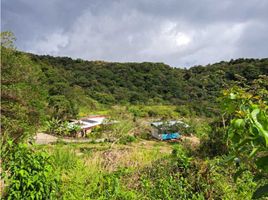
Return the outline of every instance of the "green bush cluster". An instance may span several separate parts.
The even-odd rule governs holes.
[[[142,172],[140,186],[138,190],[142,192],[143,199],[186,199],[184,200],[193,199],[246,199],[250,199],[256,185],[253,181],[253,176],[250,172],[243,174],[245,175],[238,180],[239,184],[235,185],[233,179],[227,176],[235,172],[234,171],[232,166],[222,166],[223,160],[219,159],[209,160],[195,160],[198,159],[187,155],[186,150],[176,146],[171,156],[160,160],[156,162],[150,167],[149,167]]]
[[[95,109],[97,102],[107,105],[119,104],[124,105],[174,105],[178,106],[177,113],[183,116],[192,115],[200,115],[209,117],[214,116],[219,113],[218,105],[216,101],[222,89],[232,86],[241,82],[251,85],[254,80],[258,78],[259,75],[268,74],[267,67],[267,59],[239,59],[228,62],[222,62],[211,65],[203,66],[197,66],[187,69],[174,68],[162,63],[152,63],[148,62],[138,63],[124,63],[74,60],[66,57],[58,57],[30,55],[31,60],[38,65],[42,66],[42,70],[48,80],[48,91],[53,103],[52,107],[57,107],[55,114],[69,116],[76,113],[76,106],[82,106],[86,105],[84,99],[91,99],[89,108]],[[130,109],[138,116],[146,116],[173,115],[173,112],[167,110],[163,111],[156,109],[150,109],[146,111],[141,111]],[[62,105],[69,107],[66,111],[62,110]],[[61,99],[59,102],[55,102],[53,98]],[[64,95],[66,102],[59,97]]]
[[[75,136],[76,133],[80,131],[81,131],[81,127],[79,125],[71,124],[70,123],[66,121],[63,121],[53,118],[52,119],[46,122],[46,131],[47,133],[52,134],[63,136]]]
[[[154,117],[167,118],[177,118],[179,114],[175,110],[175,106],[169,105],[170,106],[160,105],[149,106],[141,105],[139,106],[129,106],[128,108],[128,112],[132,113],[134,117]]]
[[[209,124],[211,128],[207,134],[201,141],[201,143],[197,151],[196,151],[198,155],[204,157],[208,157],[212,158],[218,156],[226,155],[229,152],[227,144],[226,131],[222,122],[222,119],[218,118],[217,117],[214,121]]]
[[[127,136],[122,136],[124,137],[120,138],[119,143],[122,144],[127,145],[125,144],[131,143],[137,140],[136,139],[135,137],[130,135],[125,135]]]
[[[237,176],[241,175],[246,169],[252,170],[256,174],[255,178],[260,187],[254,192],[253,198],[268,197],[268,183],[267,179],[268,173],[268,121],[268,79],[266,75],[257,80],[255,87],[245,87],[247,88],[234,87],[228,90],[224,91],[224,96],[222,99],[223,108],[227,116],[228,127],[226,128],[230,151],[230,161],[236,161],[238,165],[242,163],[244,167],[237,167]]]
[[[58,176],[55,172],[50,158],[47,153],[43,152],[37,152],[33,150],[25,144],[14,144],[10,141],[4,145],[1,154],[2,158],[3,177],[5,181],[5,187],[4,198],[10,200],[33,199],[52,199],[56,198],[57,191],[59,180]]]

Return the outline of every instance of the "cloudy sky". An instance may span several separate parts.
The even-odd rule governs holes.
[[[47,54],[94,60],[117,61],[121,62],[130,61],[144,61],[163,62],[175,67],[185,67],[200,64],[205,64],[242,57],[268,57],[268,0],[2,0],[1,25],[2,31],[7,30],[14,32],[17,38],[17,45],[18,49],[39,54]]]

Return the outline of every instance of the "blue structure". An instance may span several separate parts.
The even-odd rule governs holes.
[[[166,140],[177,139],[181,137],[181,135],[179,132],[179,130],[176,130],[178,125],[185,126],[183,127],[187,128],[190,126],[181,121],[168,121],[166,122],[155,122],[151,123],[152,129],[152,136],[160,140]]]
[[[178,133],[168,133],[166,134],[161,134],[161,139],[163,140],[167,140],[176,139],[180,138],[180,134]]]

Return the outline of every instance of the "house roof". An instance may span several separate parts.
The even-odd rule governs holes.
[[[172,120],[165,122],[161,121],[157,122],[153,122],[152,121],[151,126],[158,127],[164,124],[168,126],[172,126],[178,124],[183,124],[187,129],[189,126],[189,125],[179,120]]]
[[[93,116],[95,117],[91,117],[85,118],[80,120],[80,123],[82,123],[81,128],[89,128],[102,124],[106,118],[107,117],[101,116]]]
[[[71,122],[71,124],[76,124],[81,125],[79,126],[83,129],[86,129],[91,128],[104,123],[104,120],[107,118],[104,116],[87,116],[89,117],[80,118],[82,119],[75,121],[77,122]]]

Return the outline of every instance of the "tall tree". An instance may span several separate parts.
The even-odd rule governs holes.
[[[14,35],[10,32],[2,32],[1,35],[1,107],[1,133],[4,139],[11,138],[16,141],[22,140],[33,133],[35,129],[39,124],[44,106],[44,101],[46,94],[42,88],[41,84],[42,76],[41,71],[38,66],[34,65],[30,58],[26,55],[16,51],[14,43],[15,39]]]

